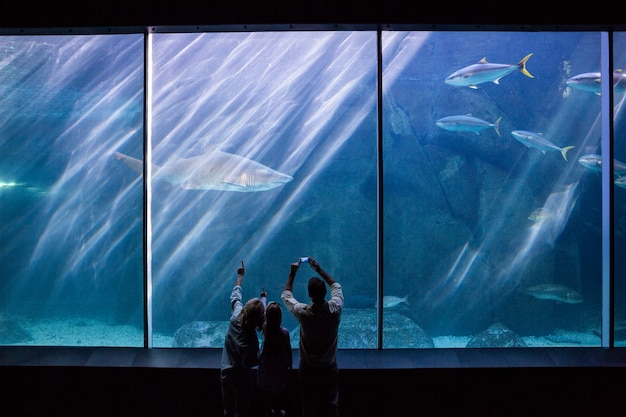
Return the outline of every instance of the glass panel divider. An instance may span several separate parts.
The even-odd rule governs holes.
[[[613,270],[613,204],[614,200],[613,185],[613,93],[612,32],[601,32],[601,102],[602,124],[601,152],[602,164],[602,288],[602,335],[601,346],[607,348],[612,348],[614,343],[613,332],[613,308],[612,297],[614,277]]]
[[[144,348],[152,348],[152,247],[151,242],[152,238],[151,221],[151,147],[152,149],[151,138],[152,115],[151,108],[152,92],[151,88],[152,84],[152,36],[147,30],[144,35],[144,148],[144,162],[143,167],[144,173],[143,177],[144,181],[143,185],[144,189],[144,300]]]

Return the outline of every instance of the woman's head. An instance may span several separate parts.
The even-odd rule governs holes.
[[[265,313],[265,308],[262,301],[258,298],[252,298],[245,304],[242,310],[240,318],[242,327],[249,329],[262,329]]]

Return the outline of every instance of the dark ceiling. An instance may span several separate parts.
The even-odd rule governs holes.
[[[356,25],[389,25],[393,29],[408,25],[423,25],[425,29],[461,29],[500,30],[504,28],[515,30],[578,30],[582,29],[619,30],[626,28],[626,2],[602,0],[598,1],[510,0],[430,0],[426,1],[376,0],[290,0],[170,0],[166,1],[76,0],[4,0],[0,8],[0,26],[5,32],[33,28],[191,26],[222,25],[262,25],[271,29],[290,29],[289,25],[307,28],[317,25],[336,25],[340,28],[350,28]]]

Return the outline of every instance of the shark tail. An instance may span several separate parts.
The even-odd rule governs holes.
[[[134,171],[139,174],[143,175],[143,161],[126,155],[119,152],[115,152],[114,155],[117,160],[122,160],[122,162]],[[160,168],[157,164],[153,164],[153,173]]]
[[[528,60],[533,54],[534,53],[531,53],[527,55],[518,63],[521,72],[528,77],[533,78],[535,77],[526,69],[526,63]]]
[[[565,161],[567,161],[567,159],[566,155],[568,151],[576,147],[574,146],[567,146],[561,149],[561,153]]]
[[[495,130],[499,137],[501,137],[501,134],[499,130],[499,126],[502,119],[502,116],[496,120],[494,124]]]

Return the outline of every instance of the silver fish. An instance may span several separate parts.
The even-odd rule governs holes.
[[[543,207],[541,207],[536,209],[528,216],[528,220],[532,221],[533,222],[538,222],[549,219],[553,217],[553,213],[549,210]]]
[[[614,183],[617,186],[621,188],[626,188],[626,175],[622,176],[619,176],[615,178]]]
[[[408,298],[409,295],[405,295],[407,296],[401,298],[396,296],[384,296],[383,299],[383,308],[385,309],[395,307],[402,303],[409,305]],[[378,302],[376,302],[375,307],[378,307]]]
[[[585,91],[591,92],[597,95],[601,95],[601,72],[590,72],[588,73],[583,73],[572,77],[566,80],[566,84],[570,87]],[[625,75],[621,69],[613,72],[613,87],[615,93],[622,93],[626,92],[626,73]]]
[[[578,158],[578,162],[585,167],[595,172],[602,172],[602,159],[601,155],[593,154],[588,154],[582,156]],[[613,165],[614,175],[619,176],[626,175],[626,164],[615,159],[614,158]]]
[[[566,155],[568,151],[574,148],[576,146],[568,146],[561,148],[542,136],[541,134],[529,131],[519,130],[515,130],[510,133],[519,141],[528,147],[532,147],[541,150],[544,154],[548,151],[560,151],[561,154],[564,160],[567,161]]]
[[[488,63],[485,57],[477,63],[463,68],[453,73],[445,79],[445,83],[454,86],[465,86],[476,89],[478,84],[489,82],[499,84],[499,80],[503,77],[517,70],[518,70],[528,77],[535,78],[526,68],[526,61],[533,55],[532,53],[527,55],[515,65],[508,64]]]
[[[436,121],[437,126],[446,130],[451,131],[472,132],[478,134],[483,130],[490,128],[494,128],[499,137],[500,136],[499,125],[503,117],[499,117],[494,123],[490,123],[484,120],[468,115],[455,115],[444,117]]]
[[[583,302],[583,297],[577,292],[569,288],[559,284],[541,284],[526,288],[521,291],[538,299],[551,300],[573,304]]]
[[[265,191],[281,186],[293,180],[293,177],[274,170],[264,165],[244,157],[220,151],[216,149],[207,154],[186,159],[179,158],[162,166],[153,164],[152,176],[154,180],[164,180],[173,184],[181,185],[183,189],[192,190],[217,190],[247,192]],[[132,169],[139,173],[143,173],[143,162],[139,160],[115,151],[115,158],[121,160]]]

